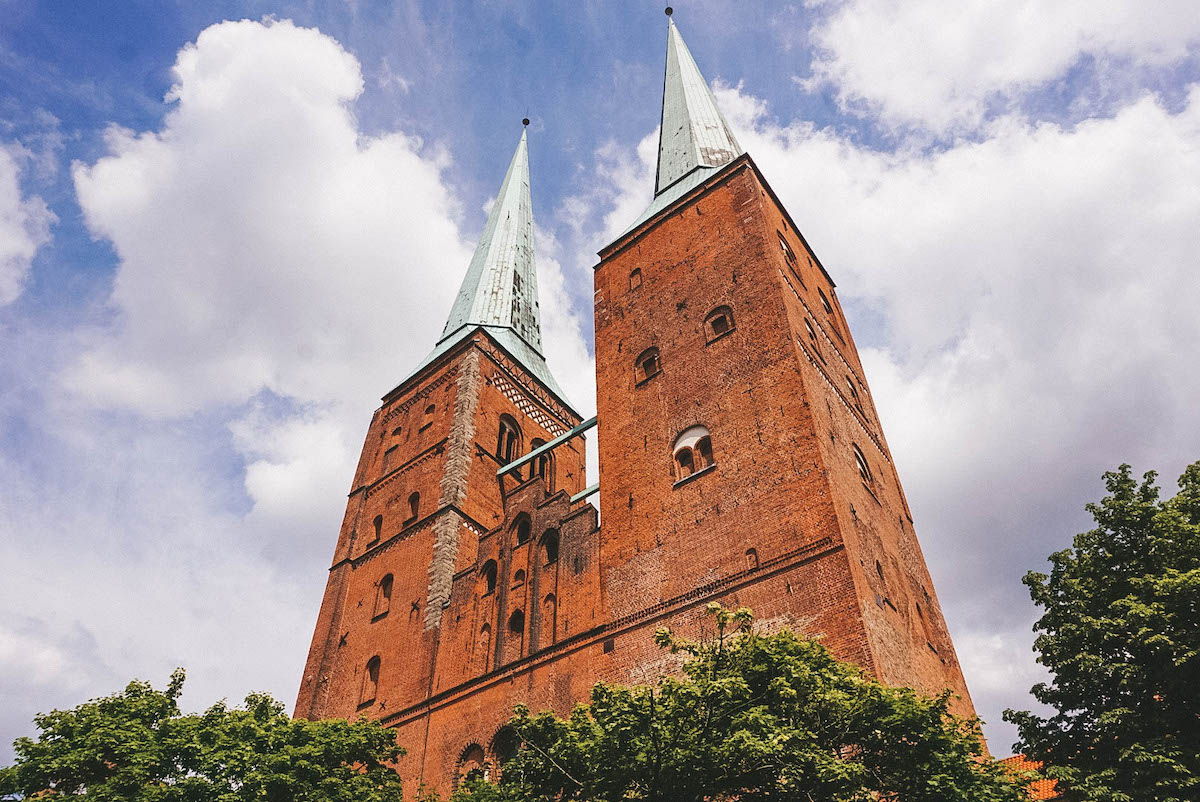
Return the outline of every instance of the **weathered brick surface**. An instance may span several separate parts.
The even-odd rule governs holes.
[[[791,628],[811,634],[886,682],[960,694],[959,712],[972,712],[969,698],[859,359],[832,283],[747,156],[741,157],[665,216],[605,250],[595,275],[598,434],[603,529],[592,506],[568,498],[585,486],[583,440],[556,448],[552,491],[529,474],[497,481],[495,452],[501,414],[519,421],[526,451],[533,438],[549,440],[580,421],[481,333],[387,396],[372,422],[357,470],[297,704],[300,717],[375,715],[396,728],[407,753],[397,769],[412,782],[447,791],[479,750],[493,766],[499,761],[495,738],[517,702],[565,713],[599,682],[648,683],[679,665],[652,643],[657,627],[699,637],[711,625],[703,610],[710,601],[753,608],[763,629]],[[715,466],[681,482],[674,472],[672,447],[678,434],[697,424],[710,430]],[[648,348],[658,348],[662,372],[639,383],[634,360]],[[705,331],[706,317],[719,306],[731,309],[734,327],[719,337]],[[381,657],[378,693],[360,706],[367,660]],[[390,573],[394,586],[388,614],[376,615],[380,581]],[[413,491],[423,500],[417,521],[406,519]],[[382,538],[375,542],[372,522],[383,515]],[[546,536],[557,536],[557,552],[545,548]]]

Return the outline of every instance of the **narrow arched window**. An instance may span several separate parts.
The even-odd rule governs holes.
[[[516,543],[518,546],[528,542],[531,536],[531,523],[528,515],[522,515],[517,524],[516,529]]]
[[[515,420],[510,415],[502,415],[500,420],[496,454],[502,465],[506,465],[517,459],[521,453],[521,431]]]
[[[488,773],[486,760],[483,749],[477,744],[470,744],[464,751],[460,758],[456,788],[475,779],[488,779]]]
[[[635,383],[640,384],[648,380],[661,372],[661,364],[658,349],[653,347],[645,350],[638,356],[635,365]]]
[[[489,624],[484,623],[481,628],[476,646],[475,663],[477,669],[479,673],[485,673],[489,670],[491,663],[491,628]]]
[[[379,656],[374,656],[367,662],[364,674],[360,695],[360,706],[368,704],[374,701],[377,696],[381,661]]]
[[[499,730],[493,738],[491,746],[491,750],[496,763],[501,765],[516,756],[521,744],[521,739],[517,732],[512,726],[506,725]]]
[[[554,594],[548,594],[543,601],[541,614],[539,648],[545,648],[553,644],[556,627],[556,600]]]
[[[376,515],[373,521],[374,539],[372,542],[378,542],[381,538],[383,522],[383,515]]]
[[[639,288],[642,283],[642,272],[640,268],[636,268],[630,273],[629,280],[629,285],[631,290]]]
[[[558,558],[559,548],[559,535],[557,530],[550,529],[542,537],[540,542],[542,555],[544,562],[547,566],[556,562]]]
[[[812,349],[823,364],[828,364],[820,348],[815,330],[810,320],[806,317],[804,323],[808,336],[810,340]]]
[[[535,459],[533,469],[533,474],[541,478],[545,484],[548,492],[553,492],[554,486],[554,460],[552,452],[547,452],[540,455]],[[536,450],[539,447],[545,445],[545,441],[540,438],[535,438],[530,445],[530,451]]]
[[[865,416],[865,414],[858,391],[852,378],[847,374],[846,379],[853,404],[857,408],[859,412]]]
[[[385,450],[383,457],[381,473],[386,475],[396,463],[396,457],[399,447],[398,445],[394,445]]]
[[[745,557],[746,566],[747,570],[753,570],[759,568],[759,558],[756,549],[752,548],[746,550]]]
[[[779,245],[784,256],[789,265],[795,266],[796,261],[796,257],[792,249],[782,233],[778,232],[777,233]]]
[[[526,578],[525,570],[519,569],[514,573],[512,586],[515,588],[524,585]]]
[[[818,290],[820,300],[823,308],[827,315],[832,316],[834,315],[834,311],[828,298],[822,289]]]
[[[523,611],[518,609],[511,614],[508,624],[508,628],[511,633],[520,634],[524,632],[525,622],[525,617]]]
[[[378,582],[373,616],[373,620],[386,616],[389,611],[394,579],[392,574],[387,574]]]
[[[731,308],[727,306],[720,306],[710,312],[705,321],[705,328],[706,342],[712,342],[727,334],[734,329],[734,320]]]
[[[480,575],[483,580],[484,586],[484,595],[494,592],[497,584],[497,563],[493,560],[488,560],[481,570]]]
[[[852,443],[853,454],[862,480],[865,485],[869,486],[874,484],[874,478],[864,454],[858,446]]]
[[[419,516],[420,495],[419,492],[414,492],[408,497],[409,516],[405,523],[408,524],[416,521]]]
[[[696,473],[715,465],[712,442],[708,429],[700,424],[686,430],[677,437],[672,447],[672,452],[676,482],[686,479]]]

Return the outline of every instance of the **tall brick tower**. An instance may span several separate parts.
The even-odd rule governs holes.
[[[541,357],[526,140],[523,134],[441,338],[427,359],[388,395],[374,416],[357,470],[297,701],[296,715],[314,718],[370,715],[395,728],[407,753],[397,768],[410,781],[444,792],[468,772],[497,772],[516,741],[504,726],[516,702],[565,714],[598,681],[646,683],[678,666],[652,644],[657,627],[695,634],[709,602],[753,608],[760,626],[808,632],[885,682],[959,694],[958,711],[973,711],[900,484],[833,281],[726,122],[675,25],[670,21],[655,199],[631,227],[601,251],[595,274],[597,417],[584,422],[565,399]],[[585,488],[582,430],[598,424],[600,482]],[[586,499],[599,487],[603,525]]]
[[[912,520],[833,281],[748,154],[743,153],[673,22],[669,22],[667,60],[655,199],[626,232],[602,251],[594,277],[604,589],[608,615],[622,617],[654,600],[677,599],[743,574],[738,597],[761,617],[824,635],[829,646],[890,682],[931,690],[950,687],[971,704],[912,525]]]
[[[498,478],[497,469],[521,455],[525,446],[547,442],[577,425],[581,419],[565,399],[542,357],[527,146],[524,131],[438,344],[421,365],[385,397],[373,417],[355,476],[294,712],[303,718],[351,717],[362,711],[380,715],[425,700],[444,686],[528,649],[524,634],[500,629],[483,644],[455,642],[445,619],[461,624],[464,612],[477,619],[476,598],[468,599],[469,612],[455,605],[455,582],[478,562],[479,538],[504,520],[508,494],[523,481],[574,493],[583,486],[584,458],[581,441],[526,469]],[[495,561],[485,582],[493,590],[499,577]]]

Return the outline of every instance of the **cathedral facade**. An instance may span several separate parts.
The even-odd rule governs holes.
[[[652,642],[655,629],[698,635],[709,602],[752,608],[758,626],[819,635],[830,649],[887,683],[958,694],[958,713],[974,711],[913,527],[912,518],[832,279],[727,123],[674,24],[670,21],[655,199],[622,235],[600,252],[595,272],[596,417],[585,422],[558,386],[542,355],[526,135],[522,135],[442,335],[429,357],[383,399],[371,422],[355,475],[295,708],[298,718],[374,717],[395,728],[406,753],[397,767],[408,782],[447,792],[468,771],[495,772],[518,742],[504,726],[516,703],[566,714],[598,682],[647,683],[678,665]],[[582,432],[596,425],[600,481],[588,485]],[[599,489],[600,511],[588,501]]]

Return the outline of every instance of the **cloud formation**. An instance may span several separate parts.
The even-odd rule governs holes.
[[[0,144],[0,305],[11,303],[20,295],[28,276],[36,251],[50,239],[50,227],[56,219],[39,196],[26,197],[22,192],[20,184],[20,161],[27,155],[21,148]]]
[[[0,697],[5,732],[25,731],[34,711],[108,691],[135,675],[160,682],[176,664],[190,668],[189,698],[201,703],[258,688],[292,702],[351,477],[373,408],[433,347],[474,248],[459,225],[481,226],[483,214],[465,213],[446,176],[451,155],[400,132],[366,136],[357,127],[353,107],[364,87],[359,63],[339,43],[315,30],[271,20],[214,24],[178,53],[165,119],[156,130],[135,132],[113,126],[106,134],[107,155],[71,168],[77,195],[91,235],[110,243],[119,259],[105,310],[70,335],[29,333],[19,361],[0,366],[0,383],[30,381],[42,394],[34,439],[0,459],[0,518],[11,537],[0,538],[0,561],[9,573],[0,595]],[[553,236],[539,232],[541,301],[549,362],[571,397],[586,411],[594,406],[594,382],[579,317],[572,311]],[[514,127],[510,141],[494,143],[497,187],[521,131]],[[5,171],[12,161],[0,161],[0,222],[7,207]],[[44,461],[15,456],[46,453]]]
[[[1191,0],[1166,0],[1149,4],[1135,0],[1058,0],[1052,4],[1031,0],[966,0],[949,4],[937,0],[842,0],[825,9],[814,3],[824,16],[810,33],[815,52],[808,87],[830,84],[842,109],[863,112],[888,125],[920,127],[940,134],[975,130],[997,106],[1001,111],[1019,102],[1021,95],[1060,78],[1083,59],[1096,61],[1107,80],[1122,80],[1131,70],[1161,68],[1188,57],[1190,47],[1200,42],[1200,16]]]

